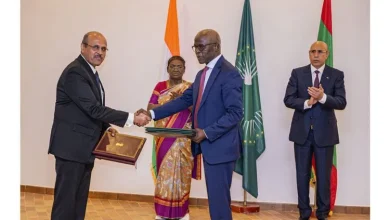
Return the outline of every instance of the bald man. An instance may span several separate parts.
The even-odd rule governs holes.
[[[238,158],[241,151],[240,122],[243,116],[242,90],[243,82],[238,70],[221,55],[221,40],[219,35],[215,30],[207,29],[199,32],[194,39],[193,49],[200,64],[206,64],[205,68],[198,72],[194,82],[184,93],[181,97],[150,111],[150,116],[155,120],[161,119],[193,106],[193,118],[192,123],[193,127],[196,131],[196,135],[192,140],[192,154],[195,156],[202,153],[203,159],[208,197],[210,216],[212,220],[232,220],[232,215],[230,205],[231,201],[230,190],[235,162]]]
[[[317,209],[316,214],[317,218],[322,220],[326,219],[330,210],[330,177],[333,157],[334,145],[339,144],[339,139],[336,116],[334,110],[343,110],[346,106],[346,95],[344,83],[344,73],[341,71],[326,65],[325,62],[329,54],[328,48],[325,42],[317,41],[311,45],[309,52],[310,65],[294,69],[289,80],[284,98],[284,102],[287,108],[295,109],[293,117],[289,136],[289,140],[294,142],[294,147],[298,196],[298,206],[300,214],[300,220],[308,220],[311,214],[311,210],[309,198],[309,186],[312,156],[314,155],[315,161],[317,180]]]
[[[150,119],[148,116],[130,113],[113,109],[105,106],[105,98],[103,85],[95,68],[103,62],[107,51],[107,42],[104,36],[98,32],[89,32],[84,35],[81,44],[81,54],[65,68],[58,81],[57,88],[54,118],[51,134],[48,153],[55,155],[56,161],[55,167],[56,173],[56,179],[54,193],[54,201],[51,216],[51,220],[83,220],[85,215],[91,176],[95,158],[92,152],[104,132],[108,129],[114,136],[117,131],[113,128],[110,128],[110,123],[122,127],[134,124],[141,125],[147,124]]]

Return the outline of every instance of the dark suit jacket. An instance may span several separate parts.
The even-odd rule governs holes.
[[[314,136],[316,143],[320,146],[331,146],[339,143],[339,138],[336,118],[334,110],[343,110],[346,106],[346,93],[344,83],[344,73],[336,69],[326,65],[323,72],[320,82],[324,88],[324,92],[327,96],[326,102],[322,104],[318,102],[320,113],[319,117],[316,117],[313,124],[314,130]],[[311,124],[313,108],[304,110],[304,101],[310,98],[307,88],[313,86],[312,79],[312,75],[310,65],[294,69],[293,70],[288,83],[284,99],[285,105],[289,108],[295,109],[290,131],[289,140],[299,144],[304,144],[307,138]]]
[[[104,131],[110,126],[109,123],[123,127],[128,117],[128,113],[112,109],[104,106],[104,92],[103,95],[103,104],[100,89],[96,81],[95,76],[91,68],[81,55],[68,65],[60,76],[57,86],[54,120],[52,127],[48,152],[58,157],[65,159],[82,163],[91,163],[95,160],[92,152]]]
[[[221,56],[217,62],[211,73],[205,88],[200,105],[198,115],[198,124],[199,128],[203,129],[207,135],[208,139],[203,140],[200,145],[192,141],[192,153],[195,155],[202,153],[204,158],[208,163],[213,164],[222,163],[236,160],[240,156],[241,148],[241,139],[239,130],[240,126],[240,122],[243,116],[243,112],[242,91],[243,81],[237,69]],[[181,97],[170,102],[153,110],[155,114],[155,120],[161,119],[186,109],[191,106],[196,110],[196,104],[200,82],[202,71],[201,69],[198,73],[194,82],[184,93]]]

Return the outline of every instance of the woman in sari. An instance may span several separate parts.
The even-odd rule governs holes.
[[[155,203],[156,219],[180,219],[189,220],[189,197],[191,185],[191,178],[200,179],[200,166],[201,156],[193,157],[191,151],[191,140],[187,138],[154,137],[154,146],[152,160],[152,172],[155,182],[155,194],[154,201]],[[185,90],[192,84],[182,79],[185,69],[185,60],[180,56],[173,56],[168,60],[167,71],[169,75],[169,80],[160,82],[156,85],[148,105],[148,110],[164,104],[182,95]],[[155,127],[164,128],[168,128],[191,129],[191,109],[187,109],[173,115],[155,122]]]

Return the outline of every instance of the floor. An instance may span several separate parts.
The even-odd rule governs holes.
[[[117,200],[89,199],[86,217],[87,220],[153,220],[155,216],[154,213],[154,207],[152,203],[147,203]],[[53,199],[52,195],[21,192],[21,220],[49,220]],[[287,212],[268,210],[266,211],[260,211],[260,213],[252,214],[248,215],[244,214],[233,213],[233,220],[253,220],[257,219],[266,220],[294,220],[298,219],[298,212]],[[201,206],[190,207],[190,220],[205,220],[209,219],[208,208]],[[342,214],[336,213],[328,220],[365,220],[370,219],[370,215],[364,215]]]

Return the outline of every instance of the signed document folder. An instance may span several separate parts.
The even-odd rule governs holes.
[[[110,133],[106,131],[95,148],[93,152],[96,158],[116,162],[128,164],[133,165],[135,164],[142,149],[145,143],[146,138],[117,133],[114,138]]]
[[[148,133],[155,136],[164,137],[185,137],[190,138],[196,135],[196,134],[195,130],[189,129],[184,129],[166,128],[161,128],[149,127],[145,127],[146,133]]]

